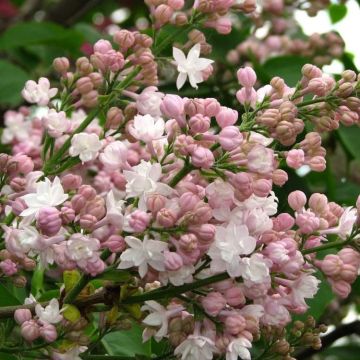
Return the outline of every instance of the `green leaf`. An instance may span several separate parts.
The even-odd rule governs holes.
[[[321,358],[325,360],[331,358],[331,360],[358,360],[359,356],[360,346],[356,344],[347,344],[349,345],[331,347],[321,352]]]
[[[12,284],[8,283],[0,283],[0,307],[6,306],[19,305],[23,303],[21,298],[20,297],[16,292],[15,288]]]
[[[291,86],[295,86],[300,79],[301,70],[303,66],[309,62],[308,58],[291,55],[285,55],[287,56],[272,57],[263,64],[263,68],[270,78],[278,76],[284,79],[287,85]]]
[[[124,282],[128,281],[131,277],[131,276],[128,271],[117,270],[115,269],[105,272],[96,278],[98,279],[114,281],[117,282]]]
[[[138,325],[134,323],[131,330],[121,331],[117,331],[109,334],[105,336],[102,340],[102,342],[109,355],[114,355],[134,357],[136,355],[142,355],[150,357],[152,352],[151,349],[151,340],[143,344],[142,337],[142,328]]]
[[[340,21],[345,17],[347,13],[347,9],[346,5],[342,4],[331,4],[329,8],[329,15],[332,23],[334,24]]]
[[[86,23],[79,23],[74,26],[75,30],[76,30],[83,35],[85,41],[90,43],[93,44],[100,39],[104,39],[104,35],[100,34],[94,27]]]
[[[29,79],[29,75],[23,70],[19,67],[14,65],[9,62],[4,60],[0,60],[0,77],[1,81],[0,94],[0,105],[4,105],[15,106],[20,104],[22,100],[21,95],[21,91],[24,86],[25,82]]]
[[[0,359],[3,360],[18,360],[18,357],[15,356],[7,353],[0,352]]]
[[[356,126],[346,127],[342,126],[338,129],[338,133],[342,142],[345,147],[354,158],[360,158],[360,128]]]
[[[67,29],[55,24],[47,22],[28,22],[26,23],[18,23],[6,30],[0,39],[0,49],[5,50],[20,47],[24,47],[32,45],[47,44],[54,46],[61,47],[68,50],[77,51],[80,47],[83,41],[83,36],[75,30]]]

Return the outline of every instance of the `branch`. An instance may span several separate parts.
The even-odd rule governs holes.
[[[333,331],[327,335],[321,337],[322,346],[318,351],[312,348],[308,348],[298,353],[295,357],[298,360],[303,360],[307,359],[316,354],[322,351],[331,345],[337,340],[343,337],[353,334],[360,336],[360,320],[357,320],[352,323],[341,325]]]

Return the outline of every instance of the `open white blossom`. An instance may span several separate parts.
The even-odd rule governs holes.
[[[69,127],[69,121],[67,120],[65,112],[63,111],[58,112],[54,109],[50,109],[46,115],[42,118],[42,121],[50,137],[57,138],[64,134],[68,129]]]
[[[132,168],[133,171],[124,171],[123,173],[127,181],[126,188],[127,198],[135,197],[139,197],[139,208],[143,210],[146,209],[146,201],[147,195],[155,193],[160,194],[166,196],[172,194],[173,190],[171,187],[159,181],[162,175],[162,169],[159,163],[152,164],[149,162],[145,162],[143,159],[140,164]]]
[[[65,193],[60,181],[60,180],[57,176],[52,183],[48,178],[43,181],[36,183],[36,193],[27,194],[21,197],[25,201],[27,208],[19,215],[24,216],[29,216],[36,215],[41,208],[46,207],[55,207],[60,205],[68,199],[68,194]]]
[[[45,106],[49,103],[50,99],[56,95],[59,89],[55,88],[50,88],[50,83],[47,78],[41,77],[37,83],[32,80],[27,81],[23,90],[22,91],[22,95],[24,99],[30,103],[35,103],[41,106]]]
[[[91,133],[93,134],[84,133],[80,133],[74,135],[71,141],[71,146],[69,150],[69,154],[73,157],[79,156],[80,160],[83,162],[88,162],[96,159],[99,152],[102,147],[102,144],[97,134]]]
[[[249,350],[247,349],[252,347],[252,345],[250,341],[244,337],[240,337],[235,339],[228,345],[226,356],[226,360],[238,360],[239,358],[245,360],[249,360],[251,359],[251,355]]]
[[[191,86],[197,89],[198,88],[197,84],[203,82],[204,80],[202,72],[210,65],[214,62],[212,60],[204,58],[200,58],[201,45],[196,43],[190,50],[187,57],[185,56],[184,52],[177,48],[173,46],[173,56],[175,60],[179,74],[177,80],[176,84],[178,89],[181,89],[189,76],[189,81]]]
[[[26,121],[23,114],[12,111],[6,111],[4,118],[5,127],[1,135],[1,141],[3,144],[7,144],[11,143],[14,139],[21,141],[23,141],[29,138],[29,128],[32,122]]]
[[[72,235],[66,243],[66,251],[68,258],[76,262],[79,266],[83,266],[85,267],[88,260],[94,257],[94,256],[100,248],[100,244],[98,240],[94,238],[90,238],[82,234],[77,233]]]
[[[269,268],[262,255],[260,254],[254,254],[250,257],[246,257],[241,259],[239,266],[240,274],[245,281],[250,281],[254,283],[260,283],[264,282],[269,275]]]
[[[40,321],[44,323],[56,324],[60,322],[63,318],[63,317],[59,308],[59,303],[57,299],[55,298],[54,297],[44,309],[40,304],[36,304],[35,309],[36,314],[39,318]]]
[[[107,170],[111,170],[113,171],[118,170],[124,167],[127,163],[127,148],[125,144],[121,141],[116,141],[109,144],[105,147],[103,152],[100,154],[99,158],[102,163]]]
[[[146,115],[139,115],[135,116],[134,121],[129,127],[129,131],[132,136],[138,140],[148,143],[154,140],[160,139],[163,136],[165,128],[165,123],[163,119],[159,117],[154,117],[148,114]]]
[[[85,352],[88,348],[86,346],[82,346],[76,345],[64,353],[54,352],[52,354],[52,359],[55,360],[81,360],[83,359],[79,356],[80,354]]]
[[[174,352],[175,355],[181,355],[181,360],[209,360],[213,359],[213,355],[217,350],[212,340],[206,337],[198,335],[191,335],[177,347]]]
[[[142,278],[146,275],[149,265],[156,270],[161,271],[165,270],[164,260],[165,260],[164,254],[164,250],[168,249],[168,244],[164,242],[157,240],[150,240],[146,235],[142,241],[135,237],[131,236],[126,236],[125,240],[129,248],[124,251],[121,255],[120,260],[119,269],[125,269],[130,268],[134,266],[138,267],[139,273]]]
[[[256,239],[250,236],[246,226],[234,223],[230,223],[226,227],[218,226],[216,230],[214,243],[211,246],[208,253],[212,260],[211,265],[211,269],[215,272],[221,272],[226,270],[231,277],[235,277],[240,276],[241,272],[240,262],[241,260],[240,255],[246,255],[251,253],[255,250],[256,244]]]

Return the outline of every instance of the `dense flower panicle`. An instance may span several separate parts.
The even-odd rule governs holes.
[[[146,0],[155,31],[166,24],[191,27],[186,44],[173,46],[173,59],[162,58],[160,42],[142,32],[122,29],[115,32],[112,43],[106,39],[95,42],[92,56],[78,58],[73,73],[66,57],[54,60],[54,68],[61,78],[59,89],[52,88],[48,79],[27,82],[22,93],[26,102],[48,107],[42,112],[36,107],[7,112],[0,141],[11,148],[8,154],[0,154],[0,207],[1,227],[0,275],[18,286],[26,286],[26,273],[36,269],[36,276],[62,284],[57,298],[41,303],[42,287],[25,301],[28,308],[20,308],[13,314],[22,336],[29,343],[41,338],[47,345],[46,355],[55,360],[77,360],[86,351],[93,325],[102,337],[109,329],[127,329],[130,316],[143,323],[143,340],[169,341],[177,360],[250,359],[253,343],[270,328],[281,334],[295,314],[304,314],[308,308],[307,300],[315,297],[320,286],[318,270],[322,272],[336,295],[346,299],[359,272],[359,199],[355,207],[343,207],[317,192],[309,196],[299,190],[291,191],[285,203],[277,188],[289,182],[288,169],[322,172],[326,167],[326,151],[322,144],[321,133],[360,123],[359,75],[347,70],[336,81],[315,65],[305,64],[295,89],[278,76],[265,85],[251,67],[247,66],[222,75],[231,88],[226,106],[215,98],[195,98],[163,93],[157,64],[164,59],[178,70],[176,85],[180,91],[187,79],[196,90],[219,67],[210,59],[211,47],[197,26],[211,27],[221,34],[230,33],[233,23],[232,14],[238,11],[248,14],[255,12],[256,1],[194,0],[191,14],[183,0]],[[309,43],[289,39],[285,33],[288,23],[280,16],[294,6],[282,1],[264,1],[262,12],[247,19],[256,23],[268,18],[274,27],[262,43],[251,37],[228,55],[228,64],[236,64],[251,51],[261,63],[273,53],[292,54],[298,46],[306,56],[317,58],[316,64],[328,62],[318,57],[328,43],[333,43],[325,53],[342,53],[342,45],[337,36],[313,36]],[[282,339],[273,343],[289,357],[292,347]],[[88,325],[93,304],[100,312],[98,324]],[[309,13],[318,11],[313,2],[306,2]],[[333,249],[324,258],[315,254],[324,249]],[[112,308],[103,310],[99,303]]]

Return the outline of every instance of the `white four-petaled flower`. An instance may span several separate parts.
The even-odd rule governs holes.
[[[40,304],[36,304],[35,309],[36,314],[39,318],[40,321],[44,323],[55,324],[59,323],[63,318],[61,314],[61,310],[59,308],[59,303],[57,299],[55,298],[54,297],[44,309]]]
[[[57,176],[52,183],[48,178],[43,181],[36,183],[36,193],[27,194],[21,197],[25,201],[27,208],[19,215],[24,216],[36,215],[41,208],[46,207],[55,207],[61,204],[67,200],[68,196],[64,191],[59,178]]]
[[[177,88],[181,89],[185,83],[189,76],[189,81],[192,87],[198,88],[197,84],[204,81],[203,72],[207,67],[213,63],[213,60],[208,59],[204,58],[200,58],[201,45],[196,43],[190,50],[187,57],[185,56],[184,52],[177,48],[173,46],[173,56],[175,60],[179,74],[177,80]]]
[[[157,240],[150,240],[146,235],[142,241],[135,237],[131,236],[126,236],[125,240],[129,248],[122,253],[120,259],[119,269],[125,269],[130,268],[134,266],[138,267],[139,274],[143,278],[146,274],[148,270],[149,265],[156,270],[161,271],[165,271],[164,259],[165,261],[164,252],[168,247],[167,243]]]
[[[93,134],[84,133],[80,133],[74,135],[71,141],[71,146],[69,150],[69,154],[73,157],[79,156],[80,160],[83,162],[88,162],[96,159],[98,153],[102,147],[102,144],[97,134],[91,133]]]
[[[22,95],[24,99],[30,103],[35,103],[41,106],[45,106],[49,103],[50,99],[56,95],[59,89],[55,88],[50,88],[50,83],[47,78],[41,77],[37,83],[32,80],[27,81],[23,90],[22,91]]]
[[[129,127],[129,131],[132,136],[138,140],[148,143],[154,140],[160,139],[163,135],[165,128],[165,123],[163,119],[159,117],[154,117],[148,114],[146,115],[139,115],[135,116],[134,121]]]

